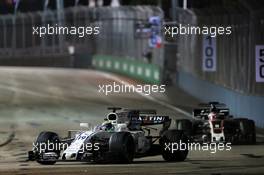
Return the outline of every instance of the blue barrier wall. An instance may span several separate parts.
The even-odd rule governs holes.
[[[257,126],[264,128],[264,97],[244,95],[226,88],[220,86],[198,78],[184,72],[178,72],[178,83],[181,88],[188,93],[201,100],[205,102],[212,101],[218,101],[226,104],[230,109],[231,114],[237,117],[246,117],[255,120]]]

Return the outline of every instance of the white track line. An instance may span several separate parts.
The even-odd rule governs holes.
[[[145,94],[141,92],[137,92],[136,90],[136,93],[145,98],[151,101],[159,104],[165,107],[173,110],[186,116],[187,117],[191,117],[192,119],[192,114],[186,111],[172,105],[165,102],[159,100],[149,95],[145,95]],[[111,79],[122,84],[127,85],[133,85],[123,80],[112,74],[101,72],[99,73],[104,77],[108,79]]]

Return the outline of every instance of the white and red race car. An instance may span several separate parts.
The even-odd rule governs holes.
[[[210,102],[206,104],[200,104],[199,108],[193,110],[193,120],[184,119],[176,120],[176,129],[184,130],[187,135],[195,142],[229,142],[233,144],[256,144],[256,134],[255,123],[253,120],[245,118],[234,118],[229,114],[229,110],[225,104],[217,102]]]

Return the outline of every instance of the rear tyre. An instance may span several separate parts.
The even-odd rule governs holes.
[[[37,148],[36,153],[37,151],[41,157],[43,155],[40,155],[44,153],[53,152],[55,153],[59,156],[56,158],[59,158],[60,154],[60,150],[59,148],[55,149],[57,148],[60,142],[59,138],[57,134],[53,132],[41,132],[37,138],[36,142]],[[52,165],[56,163],[56,161],[51,161],[41,160],[41,158],[39,158],[38,157],[37,162],[44,165]],[[52,143],[54,145],[54,149],[48,149],[48,142],[51,146]],[[41,150],[43,150],[43,152],[39,152]],[[45,146],[45,147],[42,146],[46,145]]]
[[[162,156],[165,161],[184,161],[186,158],[188,154],[188,137],[185,135],[183,131],[177,130],[169,130],[165,132],[164,133],[160,139],[161,152]],[[172,150],[173,147],[176,149],[174,150]],[[177,145],[177,150],[176,148]],[[173,146],[171,145],[175,145]],[[168,146],[169,145],[171,146]]]
[[[113,155],[117,155],[111,160],[117,163],[129,163],[133,162],[135,151],[134,139],[133,138],[131,134],[127,132],[118,132],[113,134],[112,134],[109,141],[109,150]]]

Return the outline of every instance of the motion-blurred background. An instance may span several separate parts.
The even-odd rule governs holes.
[[[169,174],[181,173],[188,174],[212,174],[249,173],[262,174],[264,156],[263,151],[264,105],[264,1],[258,0],[73,0],[0,0],[0,174],[37,174],[41,175],[56,174],[60,175],[89,174]],[[153,157],[136,160],[134,164],[126,165],[98,165],[75,162],[59,162],[54,166],[41,166],[34,162],[27,162],[27,151],[32,150],[32,144],[38,134],[42,131],[52,131],[57,133],[62,137],[67,137],[67,129],[80,129],[79,122],[88,122],[98,126],[109,112],[106,108],[112,106],[136,109],[140,108],[157,110],[158,115],[170,116],[173,120],[191,117],[192,109],[197,107],[198,102],[218,101],[225,103],[234,117],[243,117],[253,119],[257,126],[257,145],[234,145],[231,151],[212,153],[208,152],[191,151],[186,162],[165,163],[160,156]],[[134,84],[166,84],[166,93],[153,93],[149,96],[138,93],[112,93],[108,95],[98,92],[98,86],[112,84],[116,81]],[[51,26],[74,27],[99,27],[100,34],[81,37],[77,35],[46,35],[41,37],[33,34],[33,27],[46,27]],[[165,34],[165,29],[179,26],[214,27],[232,27],[232,33],[228,35],[219,35],[215,37],[195,34],[170,36]]]
[[[221,0],[217,1],[209,0],[127,0],[120,1],[114,0],[3,0],[0,3],[0,65],[5,66],[37,66],[82,68],[86,69],[93,68],[116,73],[142,80],[147,83],[162,83],[172,86],[176,86],[202,101],[220,101],[227,104],[231,108],[231,112],[235,115],[253,118],[259,126],[264,126],[263,118],[264,90],[264,76],[263,55],[259,55],[264,44],[264,2],[256,0]],[[206,44],[202,35],[178,35],[173,38],[164,35],[164,26],[178,26],[178,24],[200,26],[232,26],[232,35],[222,35],[212,39],[214,44]],[[100,26],[100,34],[80,38],[76,35],[49,35],[42,37],[33,34],[32,26],[48,26],[46,24],[68,26]],[[205,53],[209,46],[211,59],[207,60]],[[161,21],[153,26],[151,19],[156,18]],[[256,51],[257,47],[261,50]],[[207,67],[203,66],[208,63]]]

